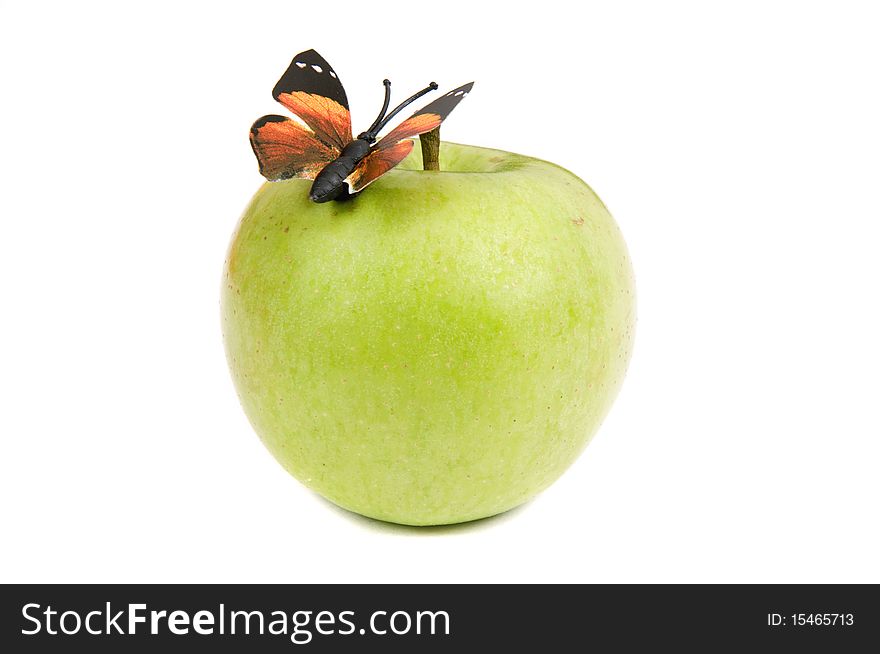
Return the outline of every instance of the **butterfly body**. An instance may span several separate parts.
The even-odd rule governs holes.
[[[296,55],[285,73],[273,89],[273,97],[301,120],[302,124],[283,116],[267,115],[257,120],[251,128],[250,141],[259,163],[261,174],[270,181],[298,178],[314,180],[308,197],[318,203],[348,197],[357,193],[403,160],[413,149],[412,137],[436,129],[452,110],[471,90],[473,83],[466,84],[445,94],[418,111],[379,140],[377,135],[397,113],[423,95],[437,88],[435,83],[410,97],[389,113],[390,82],[384,79],[385,93],[384,104],[378,117],[366,131],[353,138],[346,94],[336,73],[316,51],[309,50]]]
[[[371,152],[371,144],[367,139],[357,138],[344,147],[340,156],[325,166],[315,177],[309,196],[312,201],[321,203],[337,199],[345,199],[351,195],[346,181],[364,158]]]

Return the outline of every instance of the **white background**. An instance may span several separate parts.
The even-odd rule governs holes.
[[[4,3],[0,12],[0,128],[0,503],[0,581],[330,582],[334,581],[879,582],[880,350],[880,108],[878,15],[868,2],[606,3],[316,2],[187,3]],[[255,117],[279,111],[269,93],[293,55],[313,46],[329,60],[346,84],[357,130],[369,124],[381,101],[381,79],[389,76],[398,98],[434,79],[445,89],[475,79],[475,90],[442,129],[444,138],[532,155],[564,165],[590,183],[614,213],[630,246],[639,292],[639,325],[634,356],[622,393],[594,442],[564,477],[535,501],[502,517],[459,527],[422,530],[380,524],[336,509],[290,478],[259,443],[237,402],[221,346],[218,299],[224,251],[241,211],[261,182],[246,134]]]

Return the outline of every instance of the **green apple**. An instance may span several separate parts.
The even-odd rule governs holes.
[[[264,183],[248,206],[233,238],[225,264],[221,309],[225,345],[234,383],[247,416],[267,448],[290,473],[314,491],[342,507],[376,519],[413,525],[451,524],[495,515],[525,502],[555,481],[583,450],[611,406],[625,372],[632,345],[634,321],[633,276],[624,241],[607,208],[583,181],[557,165],[506,152],[443,142],[439,172],[421,171],[418,143],[411,157],[350,201],[316,204],[309,201],[309,180]]]

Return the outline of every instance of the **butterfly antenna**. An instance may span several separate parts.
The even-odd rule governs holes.
[[[386,79],[383,82],[385,94],[382,108],[378,116],[366,132],[362,133],[359,138],[363,137],[373,141],[378,131],[377,127],[385,116],[385,115],[390,103],[390,80]]]
[[[403,109],[419,98],[431,91],[435,90],[439,87],[436,82],[431,82],[426,88],[413,95],[399,105],[390,113],[381,120],[378,124],[374,124],[368,131],[369,135],[374,138],[384,127],[387,123]]]

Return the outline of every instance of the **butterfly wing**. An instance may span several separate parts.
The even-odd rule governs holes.
[[[362,160],[346,180],[349,187],[349,192],[354,193],[360,191],[373,181],[390,170],[406,158],[415,146],[412,139],[406,139],[381,149],[375,149]]]
[[[351,192],[358,192],[399,163],[411,152],[413,145],[412,137],[428,132],[438,127],[449,114],[470,91],[474,85],[473,81],[449,92],[425,106],[395,128],[379,141],[371,152],[361,161],[347,180]]]
[[[293,178],[314,179],[320,170],[339,155],[339,151],[319,140],[312,131],[288,118],[277,115],[267,115],[257,120],[252,127],[250,133],[250,142],[258,160],[261,174],[271,181]]]
[[[469,93],[473,86],[473,81],[449,92],[430,103],[415,113],[389,133],[375,146],[380,149],[386,144],[385,148],[403,139],[409,138],[432,130],[439,126],[464,97]]]
[[[313,50],[308,50],[295,56],[287,70],[273,89],[273,97],[308,125],[318,139],[328,146],[341,150],[352,141],[351,121],[347,98],[343,87],[337,75],[323,57]]]

